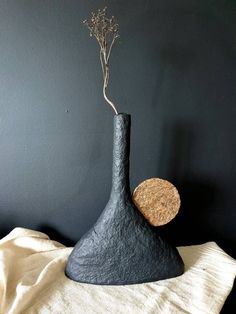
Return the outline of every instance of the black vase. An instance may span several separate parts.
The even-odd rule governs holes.
[[[114,116],[113,172],[112,181],[112,187],[109,201],[97,222],[81,239],[76,245],[69,257],[65,272],[68,277],[78,282],[105,285],[117,285],[134,284],[155,281],[178,276],[182,274],[184,270],[184,264],[177,250],[157,235],[156,231],[151,227],[132,202],[129,181],[129,160],[130,138],[130,115],[122,113]]]

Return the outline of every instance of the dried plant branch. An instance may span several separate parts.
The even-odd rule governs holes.
[[[116,114],[119,114],[113,102],[109,99],[107,95],[107,91],[109,80],[109,61],[111,54],[111,52],[115,42],[119,36],[118,33],[118,26],[113,15],[110,19],[106,15],[107,8],[105,7],[103,10],[99,9],[96,14],[92,12],[91,19],[82,22],[87,26],[90,31],[90,36],[94,36],[98,42],[100,49],[100,60],[102,69],[103,79],[103,95],[108,104],[112,107]]]
[[[108,62],[109,60],[112,48],[114,44],[116,39],[119,37],[118,34],[114,34],[113,37],[112,41],[109,48],[107,59]]]
[[[103,75],[103,79],[104,79],[105,73],[103,61],[102,51],[100,49],[100,59],[102,70]]]

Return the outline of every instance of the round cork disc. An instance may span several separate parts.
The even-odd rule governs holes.
[[[151,225],[156,226],[160,226],[166,224],[172,220],[177,214],[179,210],[181,202],[179,194],[175,186],[168,181],[162,179],[156,178],[152,178],[144,181],[136,187],[132,195],[133,201],[136,206],[143,215],[148,221]]]

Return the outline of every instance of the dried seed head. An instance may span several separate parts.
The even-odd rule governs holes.
[[[107,8],[105,7],[102,9],[98,9],[97,13],[91,12],[91,17],[88,21],[87,19],[83,21],[83,24],[87,26],[90,32],[90,36],[94,36],[97,40],[99,44],[102,49],[106,49],[109,44],[113,40],[119,37],[118,32],[119,28],[114,16],[110,18],[107,17]]]
[[[112,49],[113,46],[116,40],[119,36],[118,32],[119,28],[118,24],[117,24],[114,16],[108,18],[106,14],[108,9],[105,7],[103,9],[99,9],[96,13],[92,12],[90,19],[83,20],[83,24],[87,26],[89,30],[91,38],[93,35],[98,42],[100,47],[100,58],[102,69],[104,82],[103,89],[103,94],[105,99],[113,109],[117,115],[118,113],[113,103],[107,96],[106,91],[108,86],[109,78],[109,61]]]

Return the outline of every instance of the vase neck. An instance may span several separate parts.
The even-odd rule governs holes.
[[[130,140],[130,126],[131,122],[130,115],[122,113],[114,116],[114,127],[113,150],[113,159],[112,178],[112,182],[111,197],[113,197],[122,199],[126,199],[130,197],[129,169]]]

